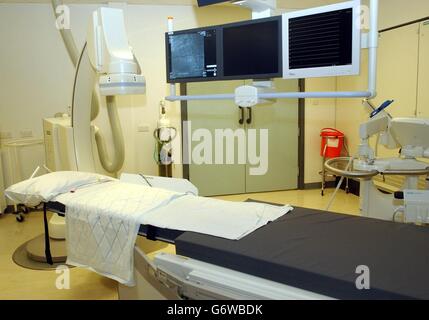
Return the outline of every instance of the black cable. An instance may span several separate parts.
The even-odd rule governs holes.
[[[145,181],[148,185],[148,186],[153,187],[152,185],[148,180],[143,174],[139,174],[139,176],[141,176]]]

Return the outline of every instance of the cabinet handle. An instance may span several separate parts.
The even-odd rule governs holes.
[[[248,107],[247,110],[248,108],[248,116],[247,121],[246,119],[247,124],[251,124],[252,122],[252,107]]]
[[[239,124],[242,125],[244,124],[244,109],[243,107],[239,107],[240,111],[241,117],[239,120]]]

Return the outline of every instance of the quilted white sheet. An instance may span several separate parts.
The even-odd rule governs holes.
[[[177,193],[170,191],[116,181],[86,187],[58,196],[54,200],[66,204],[66,219],[68,254],[68,263],[72,265],[85,266],[103,275],[128,285],[134,285],[133,272],[133,249],[140,224],[148,224],[159,227],[185,231],[193,231],[230,239],[239,239],[260,227],[292,210],[290,206],[278,207],[255,203],[242,203],[230,202],[184,194]]]

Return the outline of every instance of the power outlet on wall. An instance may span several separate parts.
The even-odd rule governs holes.
[[[137,132],[149,132],[150,130],[150,129],[149,125],[145,124],[140,124],[142,125],[138,125],[137,130]]]
[[[12,137],[12,133],[8,131],[3,131],[1,132],[0,133],[0,139],[11,139]]]
[[[21,130],[20,133],[20,137],[23,138],[29,138],[33,137],[33,133],[32,130]]]

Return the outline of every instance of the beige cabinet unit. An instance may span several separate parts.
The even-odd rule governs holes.
[[[191,160],[189,166],[189,180],[198,187],[200,194],[206,196],[280,190],[297,189],[298,180],[298,99],[279,99],[270,103],[258,105],[250,109],[237,107],[232,100],[192,101],[187,101],[187,118],[191,127],[190,131],[193,139],[188,150]],[[235,88],[244,84],[250,84],[250,81],[226,81],[221,82],[187,83],[187,93],[191,95],[229,93],[234,92]],[[277,79],[274,81],[275,91],[298,91],[298,81]],[[204,150],[202,143],[205,138],[211,139],[211,146]],[[227,139],[221,135],[234,133],[234,139],[228,144]]]

